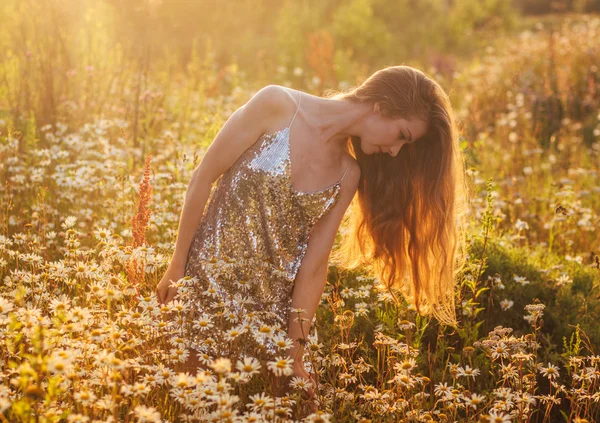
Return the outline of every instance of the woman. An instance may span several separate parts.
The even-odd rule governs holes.
[[[464,264],[464,237],[459,225],[468,196],[463,160],[450,101],[440,86],[418,69],[407,66],[392,66],[379,70],[352,91],[320,97],[272,84],[262,89],[228,118],[193,174],[185,200],[173,259],[156,290],[160,303],[170,302],[177,295],[189,308],[188,322],[190,347],[199,353],[199,361],[208,364],[207,353],[275,359],[283,355],[276,334],[289,336],[294,345],[284,353],[293,359],[292,374],[307,378],[310,365],[306,340],[317,343],[313,322],[324,289],[330,253],[344,214],[358,191],[356,203],[348,217],[350,229],[334,258],[347,269],[367,264],[388,287],[395,287],[424,314],[433,313],[441,322],[455,325],[453,278]],[[171,287],[169,283],[185,276],[190,276]],[[306,310],[298,320],[297,309]]]

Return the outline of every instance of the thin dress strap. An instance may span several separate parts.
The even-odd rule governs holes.
[[[340,182],[343,180],[350,166],[350,163],[349,163],[346,168],[346,170],[345,170],[343,175],[340,180]]]
[[[289,128],[291,128],[292,125],[299,110],[301,98],[302,98],[302,92],[299,91],[299,96],[297,109],[288,127]],[[346,168],[343,174],[343,175],[339,181],[340,182],[343,180],[350,166],[350,163],[349,163]]]
[[[301,98],[302,98],[301,92],[299,92],[299,96],[297,109],[288,127],[291,128],[292,125],[299,110]]]

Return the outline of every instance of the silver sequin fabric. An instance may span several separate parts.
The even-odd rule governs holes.
[[[214,357],[225,356],[233,359],[251,356],[263,360],[287,355],[286,350],[276,346],[277,335],[287,335],[294,282],[307,248],[310,232],[314,224],[338,202],[342,178],[327,188],[312,192],[302,192],[294,189],[291,182],[289,135],[298,110],[287,127],[259,137],[217,181],[211,193],[189,251],[185,269],[187,284],[179,289],[178,295],[186,305],[185,325],[188,345],[197,351]],[[308,337],[309,343],[318,343],[314,315]],[[307,345],[303,359],[306,367],[310,371]]]

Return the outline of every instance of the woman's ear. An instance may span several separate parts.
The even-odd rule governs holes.
[[[386,109],[382,108],[380,102],[375,102],[373,108],[374,113],[379,114],[383,117],[388,117],[389,115],[388,111]]]

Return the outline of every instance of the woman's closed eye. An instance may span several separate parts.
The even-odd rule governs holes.
[[[411,144],[415,141],[414,140],[410,140],[410,142],[406,137],[405,138],[403,134],[399,139],[399,140],[403,140],[408,141],[405,143],[410,144]]]

